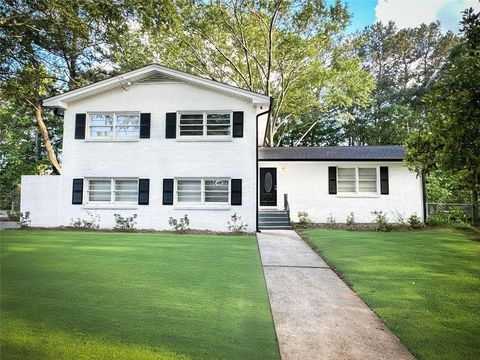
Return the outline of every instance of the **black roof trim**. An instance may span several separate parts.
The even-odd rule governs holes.
[[[405,150],[402,146],[393,145],[387,146],[329,146],[307,147],[282,147],[270,148],[264,147],[259,149],[259,160],[262,161],[403,161]]]
[[[345,158],[325,159],[290,159],[286,158],[272,159],[261,159],[260,157],[259,161],[292,161],[300,162],[303,161],[311,162],[315,161],[319,162],[336,161],[341,161],[362,162],[376,161],[397,162],[401,162],[404,160],[402,159],[382,159],[374,158],[368,159],[370,158],[360,159]]]

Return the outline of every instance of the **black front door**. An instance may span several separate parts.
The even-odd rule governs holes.
[[[276,168],[260,168],[260,206],[277,206],[277,195]]]

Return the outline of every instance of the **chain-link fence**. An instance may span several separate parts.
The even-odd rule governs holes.
[[[452,213],[453,211],[458,212],[462,212],[465,216],[468,221],[472,223],[473,212],[473,208],[472,204],[464,203],[426,203],[427,216],[427,220],[433,216],[440,215],[447,215]],[[480,209],[477,209],[479,214],[480,216]]]

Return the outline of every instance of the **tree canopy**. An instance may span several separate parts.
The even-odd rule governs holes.
[[[411,134],[407,142],[408,149],[407,160],[417,171],[430,171],[438,169],[444,170],[452,177],[458,180],[463,187],[471,190],[472,194],[473,214],[474,223],[479,225],[478,212],[478,199],[480,188],[480,42],[480,14],[476,14],[470,9],[464,12],[461,31],[464,36],[462,40],[452,51],[446,63],[440,71],[437,79],[423,98],[427,111],[423,122],[419,125],[417,130]]]

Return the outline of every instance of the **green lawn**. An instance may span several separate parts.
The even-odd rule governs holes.
[[[449,230],[429,230],[414,232],[394,232],[386,233],[341,231],[318,229],[306,230],[311,245],[323,256],[326,261],[342,274],[358,295],[373,309],[418,359],[480,359],[480,243],[469,240],[466,236]]]
[[[254,236],[183,235],[152,233],[114,233],[35,231],[1,231],[1,359],[263,359],[278,359],[279,355],[256,242]]]

